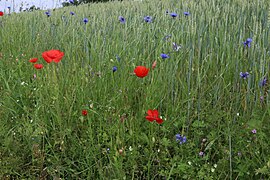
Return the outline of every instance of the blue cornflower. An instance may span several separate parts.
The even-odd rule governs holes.
[[[240,77],[244,79],[248,78],[249,74],[248,72],[243,72],[245,73],[241,72],[240,73]]]
[[[186,16],[189,16],[191,14],[188,12],[184,12],[185,17]]]
[[[152,17],[150,16],[145,16],[144,19],[145,22],[150,23],[152,22]]]
[[[267,81],[267,80],[264,76],[264,79],[260,81],[260,84],[258,84],[262,87],[266,85]]]
[[[85,24],[88,23],[88,19],[86,18],[84,18],[83,21]]]
[[[251,45],[252,39],[251,38],[247,38],[247,39],[244,43],[243,41],[244,46],[246,46],[250,47]]]
[[[48,16],[46,17],[50,17],[51,16],[50,11],[46,11],[45,14]]]
[[[69,0],[69,3],[74,4],[74,0]]]
[[[119,18],[118,18],[120,22],[120,23],[124,24],[126,21],[126,20],[123,16],[119,16]]]
[[[116,72],[118,68],[115,66],[113,66],[112,71],[115,72]]]
[[[75,13],[71,11],[70,13],[71,15],[75,15]]]
[[[11,7],[9,6],[6,8],[11,9]]]
[[[181,50],[181,45],[177,45],[177,44],[173,42],[173,50],[175,51],[179,51],[180,48]]]
[[[171,17],[175,18],[176,16],[177,18],[178,14],[173,12],[174,13],[170,13]]]
[[[180,134],[176,134],[175,138],[176,136],[176,142],[180,141],[179,142],[179,144],[181,144],[186,143],[187,139],[186,136],[181,136]]]
[[[164,59],[169,58],[169,55],[165,54],[160,54],[161,58]]]
[[[164,12],[167,14],[170,12],[167,10]]]

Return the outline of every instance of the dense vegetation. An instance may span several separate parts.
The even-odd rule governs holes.
[[[0,120],[0,178],[7,179],[196,179],[270,179],[270,144],[268,138],[270,134],[269,82],[270,54],[270,4],[269,0],[253,1],[229,0],[143,0],[89,4],[76,6],[70,6],[50,11],[23,12],[18,14],[4,15],[0,17]],[[59,50],[65,54],[54,51],[58,57],[48,58],[52,49]]]
[[[92,3],[97,3],[104,2],[115,1],[113,0],[70,0],[66,2],[64,2],[61,4],[65,7],[67,6],[71,6],[75,5],[75,6],[83,4]],[[119,0],[117,1],[121,1],[123,0]]]

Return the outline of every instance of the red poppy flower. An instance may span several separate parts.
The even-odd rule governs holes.
[[[43,67],[43,65],[41,64],[34,64],[34,67],[37,69],[42,69]]]
[[[0,12],[0,16],[3,16],[4,14],[1,10]]]
[[[87,116],[88,112],[87,110],[82,110],[82,114],[83,116]]]
[[[146,116],[146,119],[151,122],[153,122],[155,120],[158,124],[162,124],[163,122],[163,121],[160,117],[159,119],[159,114],[158,110],[148,110],[147,112],[148,116]]]
[[[134,74],[135,72],[136,76],[142,78],[148,75],[149,70],[150,69],[145,67],[145,66],[137,66],[134,70]]]
[[[38,58],[33,58],[29,60],[29,62],[34,63],[36,63],[38,60]]]
[[[62,52],[59,50],[53,50],[55,49],[47,51],[46,51],[42,53],[42,56],[47,63],[51,63],[53,60],[55,63],[59,63],[64,55],[64,52]]]

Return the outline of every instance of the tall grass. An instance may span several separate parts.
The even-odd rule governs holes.
[[[269,80],[270,54],[269,46],[270,16],[270,3],[266,0],[257,1],[221,0],[180,1],[172,0],[155,0],[150,1],[129,1],[86,5],[62,8],[51,12],[51,17],[47,17],[42,11],[1,16],[0,47],[0,129],[0,177],[6,179],[60,178],[65,179],[266,179],[270,176],[269,166],[270,156],[269,145],[269,82],[264,86],[259,86],[259,82],[265,77]],[[41,57],[42,52],[52,49],[59,49],[66,54],[61,62],[48,64]],[[142,65],[150,68],[155,59],[158,67],[150,70],[149,75],[141,80],[132,73],[136,66]],[[160,125],[148,122],[145,118],[148,109],[157,109],[165,122]],[[36,71],[28,60],[33,57],[38,57],[44,68]],[[176,133],[187,137],[187,142],[180,145],[175,139]],[[177,52],[173,51],[172,42],[179,44],[183,47]],[[253,38],[250,48],[244,46],[243,42],[248,38]],[[148,15],[153,17],[153,23],[145,23],[143,18]],[[250,76],[246,80],[240,77],[240,72],[249,72]],[[160,53],[170,53],[170,58],[164,60],[160,58]],[[118,20],[119,15],[126,18],[126,24],[121,24]],[[178,13],[178,18],[172,18],[166,11]],[[83,109],[89,110],[87,117],[80,114]],[[83,23],[83,18],[89,18],[89,23]],[[190,12],[190,16],[183,16],[184,11]],[[69,11],[74,11],[76,16],[69,15]],[[117,66],[117,72],[112,71],[113,66]],[[251,133],[256,128],[256,134]]]

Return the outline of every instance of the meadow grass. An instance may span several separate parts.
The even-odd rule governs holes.
[[[270,178],[269,120],[270,116],[269,99],[269,81],[263,86],[259,86],[264,77],[269,80],[270,56],[270,1],[210,0],[144,0],[94,4],[62,8],[52,11],[50,17],[45,16],[44,11],[26,12],[0,17],[0,120],[0,178],[5,179],[169,179],[266,179]],[[60,63],[46,63],[41,56],[42,52],[57,48],[66,54]],[[163,124],[151,123],[144,118],[148,109],[157,109],[164,120]],[[147,77],[139,78],[133,74],[134,67],[143,65],[150,68],[156,59],[157,63],[156,69],[151,69]],[[36,70],[28,60],[34,57],[39,58],[38,62],[44,65],[44,69]],[[187,141],[182,144],[176,141],[176,133],[186,137]],[[181,45],[181,49],[174,51],[172,47],[173,42]],[[154,20],[150,23],[144,22],[144,16],[151,16]],[[160,53],[169,53],[170,58],[161,60]],[[245,79],[240,77],[240,72],[249,72],[249,77]],[[243,43],[248,38],[252,38],[251,46],[247,47]],[[119,23],[118,16],[126,18],[126,23]],[[170,16],[171,11],[177,13],[178,17],[174,18]],[[87,116],[82,116],[82,110],[88,110]],[[185,11],[191,12],[189,16],[183,16]],[[88,18],[89,22],[85,24],[82,18]],[[117,66],[117,71],[112,71],[113,66]],[[74,16],[70,15],[70,11],[76,12]]]

